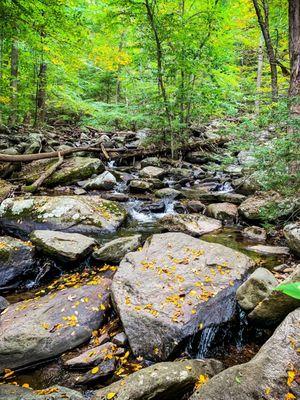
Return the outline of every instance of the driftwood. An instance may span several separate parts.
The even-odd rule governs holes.
[[[59,152],[58,155],[58,161],[47,169],[34,183],[28,186],[23,187],[24,190],[32,193],[36,192],[38,188],[42,185],[44,181],[48,178],[63,164],[64,160],[63,155],[62,157],[61,152]]]

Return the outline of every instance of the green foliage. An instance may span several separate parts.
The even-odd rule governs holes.
[[[296,299],[300,300],[300,282],[292,282],[294,283],[282,284],[280,285],[275,288],[276,291],[279,291],[287,295]]]

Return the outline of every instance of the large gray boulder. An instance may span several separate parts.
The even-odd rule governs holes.
[[[180,399],[183,395],[192,391],[201,374],[207,379],[222,371],[223,368],[221,362],[214,360],[183,360],[179,361],[158,363],[149,367],[140,370],[130,375],[123,380],[114,383],[102,389],[96,391],[91,400],[107,400],[109,393],[115,393],[115,398],[119,400],[145,400],[160,399],[169,400]]]
[[[134,251],[139,247],[141,243],[142,237],[141,235],[132,235],[134,236],[121,237],[117,239],[111,241],[107,243],[93,252],[93,257],[97,260],[105,262],[119,263],[127,253]]]
[[[82,157],[72,157],[65,160],[61,167],[42,183],[46,186],[52,187],[58,185],[66,185],[76,183],[77,181],[86,179],[90,177],[94,174],[100,173],[105,170],[103,163],[98,158]],[[36,180],[50,167],[58,161],[55,159],[48,159],[44,160],[38,160],[31,163],[22,165],[22,170],[18,175],[21,179],[25,180],[27,184],[31,184]]]
[[[2,236],[0,239],[0,287],[4,287],[12,283],[17,280],[20,280],[30,272],[36,269],[34,257],[34,246],[29,242],[25,242],[21,240],[8,236]]]
[[[165,175],[165,170],[161,168],[153,166],[146,166],[139,172],[140,177],[145,178],[157,178],[159,179]]]
[[[254,226],[250,226],[245,228],[244,228],[242,232],[243,237],[244,237],[250,241],[261,242],[265,242],[267,238],[267,233],[265,229],[261,227]]]
[[[211,204],[206,208],[206,212],[208,216],[218,219],[223,221],[232,222],[236,221],[238,214],[238,209],[236,205],[231,203],[225,203],[227,202],[223,203],[217,203]]]
[[[83,187],[84,189],[89,190],[108,190],[112,189],[116,185],[117,181],[115,177],[111,172],[107,171],[106,171],[92,179],[88,180],[89,181],[84,182]]]
[[[295,252],[296,254],[300,255],[300,222],[298,221],[299,222],[292,223],[285,226],[283,230],[284,235],[291,250]]]
[[[26,366],[58,355],[83,343],[91,337],[92,331],[99,328],[103,323],[105,311],[109,303],[109,296],[110,280],[99,277],[94,277],[90,284],[61,290],[41,297],[23,301],[9,306],[0,316],[0,374],[6,368],[13,369]]]
[[[156,234],[149,238],[141,251],[130,253],[123,259],[113,279],[112,291],[114,304],[120,316],[131,347],[135,355],[140,355],[150,359],[165,360],[175,349],[179,343],[187,337],[197,332],[200,324],[204,327],[220,324],[231,319],[234,311],[235,288],[253,265],[251,259],[243,254],[218,244],[206,242],[181,233],[167,233],[165,234]]]
[[[31,241],[35,244],[37,248],[41,250],[48,255],[58,259],[65,262],[68,261],[77,261],[83,258],[91,253],[93,248],[96,244],[96,240],[92,238],[76,233],[69,233],[56,231],[44,230],[36,230],[31,233],[30,237]]]
[[[278,285],[278,281],[270,271],[264,268],[257,268],[241,286],[237,290],[236,294],[237,300],[239,304],[242,308],[246,310],[250,310],[254,309],[256,305],[271,293],[274,288]]]
[[[300,316],[300,308],[290,313],[277,329],[272,336],[261,348],[255,357],[250,361],[244,364],[234,366],[223,371],[219,374],[215,376],[196,391],[188,400],[245,400],[268,399],[297,399],[297,384],[293,377],[300,366],[300,359],[298,351],[300,343],[300,328],[299,324]],[[287,397],[288,392],[291,394],[295,393],[294,397]]]
[[[116,230],[124,221],[127,215],[125,210],[117,203],[103,199],[99,196],[33,196],[29,198],[22,197],[10,198],[3,201],[0,206],[0,226],[17,234],[27,234],[35,230],[46,229],[82,233],[101,233]]]
[[[264,299],[259,303],[249,315],[249,318],[259,322],[265,325],[273,325],[283,320],[283,319],[287,314],[300,306],[300,300],[289,296],[281,292],[274,290]],[[281,283],[284,284],[300,281],[300,263],[293,273]]]
[[[199,214],[170,214],[162,218],[159,222],[163,229],[169,231],[178,232],[182,232],[190,234],[194,236],[200,236],[207,233],[220,229],[222,227],[222,223],[218,220]]]
[[[84,400],[84,396],[80,393],[74,390],[65,387],[57,386],[41,390],[31,390],[27,388],[22,387],[9,384],[4,384],[0,386],[0,400],[60,400],[64,399],[69,400]]]

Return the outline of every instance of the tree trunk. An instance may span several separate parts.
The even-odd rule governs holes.
[[[36,113],[35,126],[39,126],[43,125],[45,121],[46,105],[46,86],[47,68],[47,64],[43,61],[42,61],[39,67],[38,81],[36,97]]]
[[[258,0],[252,0],[257,15],[259,26],[260,24],[261,31],[263,35],[265,43],[270,67],[271,77],[271,81],[272,97],[273,101],[276,101],[278,97],[278,87],[277,66],[277,62],[275,53],[274,48],[270,34],[269,17],[269,13],[268,0],[262,0],[261,3],[262,5],[260,7]]]
[[[258,56],[257,75],[256,95],[257,97],[255,103],[255,113],[258,114],[259,114],[260,108],[260,94],[262,83],[263,62],[263,54],[264,56],[263,47],[263,37],[261,34],[260,41],[258,51]]]
[[[11,81],[10,85],[11,89],[11,111],[9,116],[8,123],[9,126],[13,126],[15,125],[17,121],[18,103],[18,77],[19,57],[19,53],[17,41],[13,38],[11,49]]]
[[[289,37],[290,59],[291,70],[290,75],[290,83],[289,94],[291,102],[291,113],[295,116],[300,117],[300,0],[289,0]]]

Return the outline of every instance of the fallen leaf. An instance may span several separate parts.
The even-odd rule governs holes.
[[[116,395],[116,393],[114,392],[109,392],[107,395],[107,399],[109,400],[115,397]]]
[[[99,367],[97,366],[95,367],[91,370],[92,375],[93,374],[95,374],[99,371]]]

